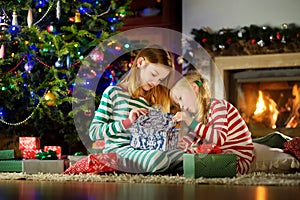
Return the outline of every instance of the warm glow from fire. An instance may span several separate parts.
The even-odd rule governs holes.
[[[267,197],[268,192],[266,187],[264,186],[257,186],[255,192],[255,200],[266,200],[268,196]]]

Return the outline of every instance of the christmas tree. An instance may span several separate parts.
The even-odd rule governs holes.
[[[71,104],[73,99],[72,94],[77,71],[84,59],[100,42],[117,33],[118,27],[122,26],[124,17],[129,14],[128,7],[131,0],[96,0],[13,0],[11,1],[0,1],[0,91],[0,134],[10,136],[14,135],[21,136],[36,136],[41,137],[41,144],[68,146],[76,146],[80,141],[73,123]],[[89,118],[92,114],[87,110],[84,114]],[[104,78],[109,75],[103,74]]]

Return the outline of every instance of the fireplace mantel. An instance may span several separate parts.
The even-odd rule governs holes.
[[[233,70],[252,69],[270,69],[288,67],[300,67],[300,51],[295,53],[290,53],[268,54],[253,55],[241,56],[224,56],[216,57],[213,59],[216,66],[219,71],[219,75],[223,78],[226,94],[224,94],[225,98],[228,94],[229,82],[229,71]]]

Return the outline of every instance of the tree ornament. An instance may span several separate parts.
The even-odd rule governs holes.
[[[47,32],[52,33],[56,32],[56,27],[52,24],[54,23],[50,23],[46,28]]]
[[[36,1],[36,8],[41,9],[39,8],[44,8],[45,6],[45,0],[40,0]]]
[[[67,68],[70,68],[71,64],[71,58],[69,54],[68,54],[66,58],[66,64]]]
[[[3,31],[7,30],[8,26],[9,19],[7,15],[6,14],[5,12],[0,18],[0,27],[1,29],[0,30],[4,30]]]
[[[29,28],[31,28],[33,21],[33,17],[32,10],[33,9],[29,8],[27,18],[27,23]]]
[[[46,101],[46,105],[50,107],[55,105],[56,96],[52,93],[49,91],[45,94],[44,98],[47,102]]]
[[[31,55],[28,56],[28,61],[24,66],[25,71],[26,71],[30,73],[34,65],[34,61],[31,59]]]
[[[59,68],[63,67],[63,63],[60,57],[59,57],[57,61],[55,63],[55,67]]]
[[[9,31],[11,35],[15,35],[19,32],[19,28],[18,27],[13,25],[14,26],[10,26]]]
[[[4,59],[5,53],[5,48],[4,44],[2,44],[0,50],[0,58],[3,59]]]
[[[80,12],[77,10],[76,9],[74,21],[76,23],[81,23],[81,19]]]
[[[61,9],[60,4],[60,0],[57,1],[56,12],[56,17],[59,21],[61,14]]]
[[[12,26],[18,26],[17,15],[15,10],[14,9],[12,16]]]

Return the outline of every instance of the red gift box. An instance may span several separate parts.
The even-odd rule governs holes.
[[[29,149],[40,149],[40,139],[37,137],[19,137],[19,148],[20,150]]]
[[[67,174],[73,174],[88,173],[99,174],[97,173],[110,172],[117,171],[118,169],[118,160],[120,159],[115,152],[112,152],[108,153],[104,153],[90,154],[86,157],[79,160],[69,167],[64,173]]]
[[[24,159],[36,159],[36,154],[40,153],[42,151],[39,149],[25,149],[21,151],[22,153],[23,160]]]
[[[62,150],[60,146],[44,146],[44,152],[46,152],[50,150],[55,151],[58,158],[59,159],[61,159],[61,154]]]

